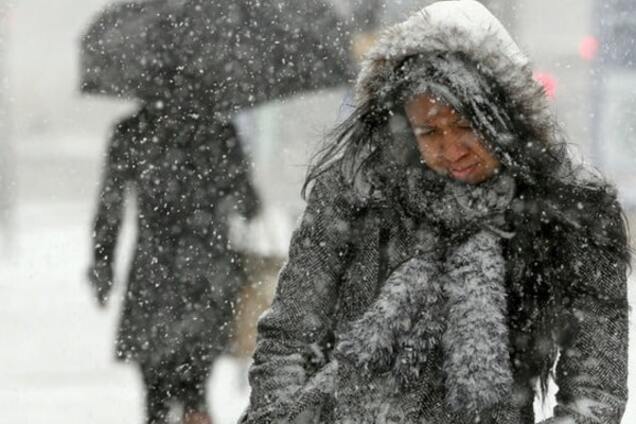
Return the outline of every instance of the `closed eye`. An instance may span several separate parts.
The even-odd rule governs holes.
[[[421,127],[417,127],[414,129],[414,133],[416,137],[424,136],[433,134],[436,130],[430,127],[426,127],[420,126]]]

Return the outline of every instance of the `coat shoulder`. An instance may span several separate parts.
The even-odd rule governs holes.
[[[352,217],[361,211],[361,205],[356,201],[352,184],[347,182],[344,176],[339,162],[336,162],[315,178],[308,197],[309,206],[313,203],[329,204],[347,217]]]

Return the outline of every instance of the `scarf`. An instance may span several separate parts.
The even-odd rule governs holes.
[[[446,402],[452,411],[474,417],[510,396],[513,381],[509,353],[505,267],[500,239],[511,235],[503,230],[503,214],[514,196],[513,178],[503,173],[480,185],[468,185],[420,172],[408,173],[401,202],[412,216],[421,217],[419,231],[430,233],[426,246],[416,246],[414,255],[392,271],[375,301],[359,319],[352,323],[348,331],[340,336],[334,353],[335,358],[368,375],[390,374],[395,379],[397,391],[418,383],[437,349],[442,351]]]

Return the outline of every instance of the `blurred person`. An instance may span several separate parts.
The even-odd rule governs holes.
[[[146,103],[134,114],[118,123],[109,144],[104,173],[98,198],[93,235],[93,262],[88,273],[100,306],[105,306],[113,285],[114,254],[122,219],[126,189],[132,189],[137,207],[137,236],[134,257],[129,274],[116,344],[117,358],[139,364],[146,392],[147,423],[165,423],[172,406],[176,403],[183,408],[184,424],[212,423],[206,399],[206,384],[213,362],[226,347],[232,326],[234,302],[245,278],[241,257],[228,243],[228,217],[235,213],[251,219],[259,209],[258,197],[251,183],[248,163],[232,124],[221,121],[199,109],[193,109],[165,100]]]
[[[348,37],[336,15],[322,2],[289,1],[275,2],[187,0],[183,1],[148,0],[115,3],[99,14],[82,38],[82,90],[86,93],[140,99],[146,104],[139,113],[117,126],[95,226],[95,264],[91,276],[100,299],[104,300],[112,283],[112,252],[120,217],[122,184],[126,183],[136,189],[140,235],[130,278],[118,340],[118,356],[139,362],[148,390],[149,422],[164,422],[171,396],[184,405],[187,414],[209,420],[204,401],[203,385],[211,363],[234,328],[249,331],[253,324],[242,325],[229,322],[237,299],[237,290],[246,276],[246,297],[257,297],[249,285],[272,279],[264,273],[273,273],[279,258],[259,257],[252,249],[239,256],[230,240],[227,219],[231,211],[250,217],[255,213],[257,201],[231,119],[246,108],[309,91],[338,86],[349,76],[348,63],[341,53]],[[239,343],[239,349],[250,349],[249,336]],[[271,155],[280,162],[278,151]],[[251,309],[242,316],[251,317]]]
[[[305,213],[292,239],[287,262],[281,272],[273,303],[258,323],[257,345],[250,373],[251,399],[241,423],[433,423],[437,424],[500,423],[534,423],[534,397],[546,395],[548,378],[553,374],[559,388],[554,416],[541,423],[620,423],[627,400],[628,307],[625,276],[631,258],[623,212],[612,185],[573,161],[542,86],[533,78],[531,65],[502,25],[484,6],[472,0],[438,1],[383,33],[364,61],[356,86],[356,109],[316,159],[309,172],[306,184],[312,184]]]

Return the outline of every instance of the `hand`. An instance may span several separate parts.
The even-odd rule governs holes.
[[[94,290],[99,306],[103,307],[106,305],[110,291],[113,285],[113,275],[112,266],[109,262],[103,261],[99,261],[89,268],[88,277]]]

